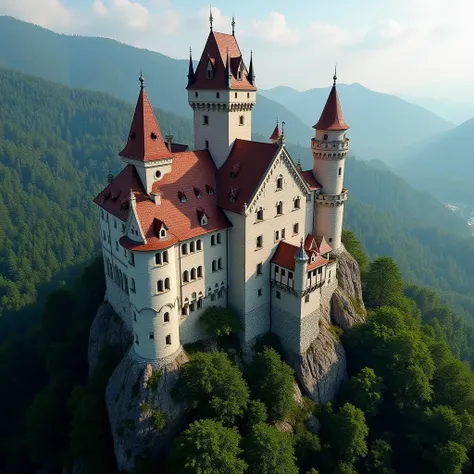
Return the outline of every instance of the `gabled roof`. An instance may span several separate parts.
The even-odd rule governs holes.
[[[307,270],[310,271],[323,265],[329,263],[329,260],[322,256],[332,250],[323,237],[315,237],[309,234],[304,241],[304,249],[308,257]],[[295,258],[301,246],[290,244],[284,241],[280,241],[271,262],[272,263],[290,270],[295,270]],[[327,247],[323,247],[324,252],[320,251],[317,246],[317,241],[322,242],[323,240]]]
[[[145,89],[143,85],[143,79],[141,78],[142,84],[125,148],[118,154],[122,157],[144,162],[153,161],[165,158],[170,158],[171,154],[164,142],[159,126],[150,103]]]
[[[318,190],[316,189],[321,189],[322,186],[318,183],[313,174],[313,170],[306,170],[300,172],[303,178],[311,191]]]
[[[249,203],[279,149],[279,145],[271,143],[266,143],[236,139],[231,152],[228,158],[224,164],[218,171],[218,203],[221,208],[234,212],[240,213],[245,203]],[[234,196],[232,203],[230,196]]]
[[[211,31],[209,35],[198,65],[194,74],[192,84],[188,85],[187,89],[191,90],[200,89],[229,89],[252,91],[257,91],[248,79],[248,71],[244,64],[243,72],[241,80],[237,79],[237,73],[238,67],[242,59],[242,55],[234,35],[227,34]],[[231,74],[230,87],[228,87],[225,75],[226,64],[227,60],[227,54],[229,55],[231,68]],[[206,70],[210,60],[214,69],[214,77],[208,80]]]
[[[339,131],[348,130],[349,128],[344,119],[337,90],[335,83],[332,87],[323,111],[318,122],[312,127],[315,129],[329,131]]]

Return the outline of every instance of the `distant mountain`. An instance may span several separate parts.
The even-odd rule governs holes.
[[[453,123],[458,125],[474,117],[474,103],[466,103],[458,102],[446,99],[436,99],[425,97],[418,97],[399,95],[399,97],[407,101],[420,106]]]
[[[409,155],[405,159],[396,169],[409,182],[419,188],[430,192],[444,202],[453,203],[461,203],[474,205],[474,188],[473,184],[474,174],[474,154],[471,146],[474,135],[474,118],[429,141],[426,146]]]
[[[351,149],[354,154],[363,159],[378,159],[390,164],[399,162],[411,147],[417,145],[425,140],[452,128],[454,124],[418,106],[391,95],[374,92],[356,83],[351,85],[339,84],[338,89],[343,109],[344,116],[350,127]],[[264,96],[279,102],[290,110],[304,122],[313,125],[318,119],[329,92],[329,88],[319,88],[300,92],[287,87],[277,87],[273,89],[260,91]]]
[[[73,87],[105,92],[131,103],[135,102],[140,70],[143,69],[149,97],[154,106],[188,118],[192,117],[192,111],[187,102],[186,85],[188,69],[188,60],[177,60],[149,50],[135,48],[109,39],[62,35],[3,15],[0,19],[0,44],[9,46],[0,49],[0,67],[14,70]],[[312,137],[311,122],[306,124],[279,103],[259,95],[253,114],[253,129],[267,138],[272,133],[277,116],[286,121],[286,133],[294,143],[307,144]]]

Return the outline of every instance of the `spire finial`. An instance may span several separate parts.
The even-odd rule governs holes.
[[[335,67],[333,79],[333,84],[335,87],[337,80],[337,65],[335,65]]]
[[[212,7],[210,4],[210,13],[209,17],[210,29],[211,33],[213,30],[213,18],[212,11]]]
[[[232,34],[234,37],[235,33],[235,17],[233,13],[232,18],[232,23],[231,21],[232,30]]]
[[[143,89],[144,87],[144,79],[143,74],[141,69],[140,72],[140,78],[139,76],[140,88]]]

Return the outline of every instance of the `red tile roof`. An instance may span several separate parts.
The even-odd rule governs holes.
[[[114,202],[110,194],[111,190],[128,201],[130,189],[135,190],[137,214],[144,233],[147,240],[147,244],[138,244],[125,237],[119,241],[123,247],[137,251],[150,251],[169,247],[177,242],[182,241],[212,232],[225,229],[231,226],[224,213],[217,205],[217,197],[214,191],[210,194],[203,190],[216,189],[216,172],[214,162],[206,149],[201,151],[178,153],[174,154],[171,173],[165,174],[162,179],[153,184],[152,192],[160,194],[161,205],[155,204],[145,192],[134,166],[128,165],[103,192],[98,195],[94,201],[103,208],[125,222],[128,215],[128,203],[126,211],[120,208],[119,197]],[[157,219],[167,226],[167,238],[158,239]],[[204,212],[208,220],[207,225],[202,226],[199,218]],[[184,192],[186,196],[186,202],[180,202],[178,192]],[[202,190],[201,197],[197,197],[193,190],[194,186]]]
[[[131,159],[141,161],[152,161],[172,157],[163,139],[162,135],[151,105],[149,101],[144,87],[141,87],[132,122],[126,146],[119,154],[120,156]]]
[[[249,203],[256,190],[279,149],[278,144],[249,141],[240,139],[236,139],[231,152],[228,158],[224,164],[218,171],[218,203],[221,208],[234,212],[240,213],[245,203]],[[234,203],[229,198],[232,194],[234,197]]]
[[[344,119],[336,87],[336,85],[333,85],[322,113],[320,119],[313,127],[314,129],[331,131],[329,130],[338,131],[347,130],[349,128]]]
[[[318,183],[313,174],[313,170],[307,170],[303,171],[300,171],[301,174],[306,183],[311,191],[318,190],[316,189],[321,189],[322,186]]]
[[[275,140],[279,138],[281,136],[281,132],[278,123],[277,123],[273,131],[271,136],[269,137],[271,140]]]
[[[242,55],[234,35],[227,34],[211,31],[208,38],[194,76],[193,83],[187,87],[191,90],[200,89],[227,89],[225,74],[227,54],[229,54],[231,66],[231,80],[230,89],[237,90],[256,91],[256,89],[250,82],[247,77],[248,71],[244,64],[243,72],[241,80],[237,79],[237,73],[238,67],[242,59]],[[209,61],[210,61],[214,69],[214,77],[208,80],[206,71]]]
[[[328,259],[322,255],[332,250],[323,237],[315,237],[308,235],[304,243],[304,247],[309,259],[307,266],[307,270],[309,271],[328,263]],[[290,270],[295,270],[295,257],[297,252],[300,247],[288,243],[281,240],[271,261],[272,263]],[[320,250],[317,246],[317,241],[323,241],[326,246],[323,246]]]

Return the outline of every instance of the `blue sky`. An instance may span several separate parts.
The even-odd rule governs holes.
[[[474,41],[474,0],[450,0],[449,5],[443,0],[335,0],[331,2],[316,0],[241,0],[237,2],[220,0],[212,2],[216,30],[229,32],[232,13],[236,18],[236,35],[244,55],[248,57],[250,49],[254,49],[258,86],[264,89],[284,84],[300,90],[326,86],[330,83],[336,62],[340,81],[346,83],[358,82],[376,91],[445,98],[474,103],[474,64],[472,60]],[[132,45],[158,51],[173,57],[185,58],[190,45],[197,59],[201,51],[208,31],[208,4],[197,0],[0,0],[0,14],[7,14],[60,32],[113,38]]]

